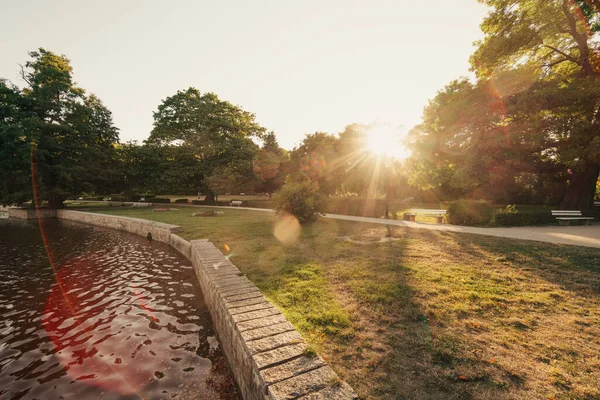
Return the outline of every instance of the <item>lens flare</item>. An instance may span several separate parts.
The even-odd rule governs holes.
[[[299,222],[297,218],[290,214],[286,213],[278,215],[274,224],[273,233],[276,238],[280,242],[285,245],[291,245],[295,243],[298,239],[301,232],[301,227]]]

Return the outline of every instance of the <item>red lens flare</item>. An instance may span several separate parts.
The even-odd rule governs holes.
[[[102,302],[104,291],[95,290],[96,282],[102,277],[94,275],[93,271],[103,271],[100,265],[85,257],[79,257],[68,261],[59,268],[57,278],[62,283],[53,286],[45,307],[42,322],[45,330],[54,345],[56,354],[62,365],[73,380],[82,381],[90,385],[119,394],[138,394],[140,389],[152,379],[154,371],[150,368],[154,361],[148,353],[140,351],[144,343],[134,340],[123,340],[119,334],[122,330],[131,329],[133,334],[136,330],[135,320],[124,326],[117,326],[111,322],[118,315],[105,310],[109,303]],[[142,290],[129,287],[130,297],[124,293],[123,300],[129,304],[135,304],[147,314],[148,319],[157,323],[157,318],[152,315],[152,310]],[[131,357],[118,358],[114,355],[130,354]]]
[[[70,263],[71,267],[58,269],[55,263],[40,213],[40,206],[36,176],[35,159],[36,143],[31,141],[31,171],[33,198],[38,224],[47,256],[56,280],[46,304],[42,322],[47,333],[55,347],[56,353],[63,367],[73,379],[114,392],[122,394],[135,394],[142,399],[138,389],[152,378],[152,371],[144,369],[144,365],[151,364],[137,356],[135,363],[125,363],[121,360],[110,360],[110,354],[121,353],[127,350],[117,350],[119,346],[128,345],[121,341],[110,340],[110,334],[90,345],[86,339],[102,320],[93,317],[101,312],[101,308],[96,307],[89,310],[82,307],[82,299],[76,295],[69,295],[80,290],[74,286],[74,282],[82,282],[69,272],[77,269],[86,263],[85,257]],[[78,329],[75,334],[71,334],[76,325]],[[87,280],[88,285],[92,285],[94,280]],[[83,293],[89,293],[89,288],[87,288]]]

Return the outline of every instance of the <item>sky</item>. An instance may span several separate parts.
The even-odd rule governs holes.
[[[100,98],[111,111],[122,141],[146,139],[152,129],[153,113],[163,99],[191,86],[203,92],[211,92],[255,114],[258,123],[275,133],[281,146],[291,150],[305,135],[317,131],[340,133],[350,123],[386,123],[408,130],[420,122],[424,106],[444,85],[462,76],[470,76],[468,59],[473,50],[473,42],[483,37],[478,27],[487,9],[475,0],[431,0],[353,1],[349,0],[291,1],[272,0],[239,1],[76,1],[0,1],[3,16],[0,29],[0,76],[19,84],[19,66],[28,60],[28,52],[41,47],[66,56],[71,60],[77,84]]]

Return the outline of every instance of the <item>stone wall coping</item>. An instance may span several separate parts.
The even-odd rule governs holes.
[[[359,399],[354,390],[335,373],[322,358],[315,354],[279,309],[267,300],[257,287],[212,243],[206,239],[187,241],[174,233],[181,230],[180,226],[135,218],[66,210],[60,210],[56,213],[59,218],[126,231],[144,236],[146,231],[151,232],[153,237],[170,245],[191,261],[200,285],[203,297],[211,315],[215,329],[243,398],[249,400],[275,400],[303,398],[310,399]]]

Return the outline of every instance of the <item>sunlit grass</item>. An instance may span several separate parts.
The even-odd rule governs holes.
[[[192,209],[157,213],[146,209],[106,209],[98,211],[168,222],[183,226],[182,236],[188,239],[208,238],[222,249],[226,243],[231,251],[233,262],[279,307],[319,353],[365,398],[457,399],[462,398],[519,399],[589,399],[600,398],[600,250],[453,233],[395,228],[391,232],[397,241],[360,245],[341,240],[340,236],[381,238],[388,234],[384,226],[323,219],[303,229],[297,244],[283,247],[272,235],[273,215],[268,213],[226,209],[221,217],[191,217]]]

